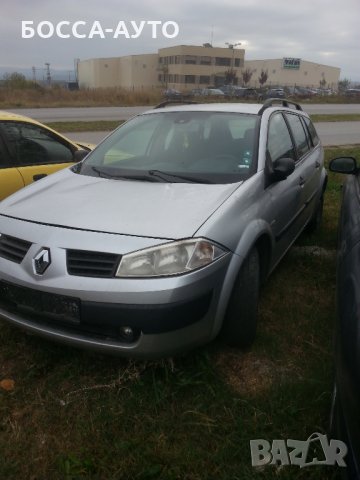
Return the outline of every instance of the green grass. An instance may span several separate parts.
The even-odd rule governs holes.
[[[76,121],[54,122],[47,122],[46,125],[55,130],[59,132],[81,132],[104,131],[111,131],[115,129],[125,121],[123,120],[118,120],[114,121],[108,120],[110,121]]]
[[[336,470],[331,467],[311,467],[300,470],[296,467],[254,469],[251,465],[249,439],[306,439],[314,432],[327,432],[332,385],[332,328],[335,312],[335,264],[336,234],[342,176],[331,174],[326,198],[323,230],[310,236],[303,235],[282,261],[265,286],[261,296],[259,334],[252,351],[243,352],[227,348],[216,342],[178,358],[148,362],[134,361],[97,355],[57,345],[27,334],[0,322],[0,380],[7,378],[15,380],[14,391],[0,390],[0,477],[7,480],[18,479],[54,480],[97,479],[184,480],[315,479],[322,480],[335,478]],[[338,155],[360,155],[360,148],[333,148],[326,151],[327,160]],[[327,250],[327,255],[312,255],[301,248],[309,245],[317,245]]]
[[[360,121],[360,114],[312,114],[311,118],[313,122],[336,122],[355,121]]]

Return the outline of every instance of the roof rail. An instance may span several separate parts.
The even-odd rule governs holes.
[[[166,100],[155,106],[154,109],[164,108],[166,106],[172,104],[194,104],[198,104],[198,102],[189,100]]]
[[[301,106],[297,103],[287,99],[277,98],[270,98],[266,100],[265,101],[262,107],[257,114],[261,115],[268,108],[272,106],[276,103],[281,103],[281,106],[285,107],[289,107],[289,104],[294,105],[296,110],[300,110],[301,111],[303,110]]]

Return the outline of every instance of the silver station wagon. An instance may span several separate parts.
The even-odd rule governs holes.
[[[282,99],[269,99],[263,104],[213,104],[161,105],[131,119],[115,131],[81,162],[21,190],[0,203],[0,318],[35,334],[75,346],[133,357],[149,357],[171,355],[210,341],[219,335],[232,346],[247,347],[254,341],[257,327],[257,309],[260,286],[305,227],[315,228],[320,222],[327,177],[323,161],[323,150],[313,124],[299,105]]]

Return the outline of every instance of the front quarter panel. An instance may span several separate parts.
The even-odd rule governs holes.
[[[38,165],[19,167],[19,171],[23,179],[25,186],[31,184],[34,180],[34,176],[41,175],[47,176],[57,171],[70,166],[74,163],[59,163],[61,164],[56,164]]]

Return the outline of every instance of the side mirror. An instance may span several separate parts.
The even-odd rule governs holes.
[[[285,179],[294,172],[295,168],[295,160],[290,158],[284,157],[286,158],[280,158],[274,161],[272,167],[272,177],[274,181],[280,181]]]
[[[82,159],[86,157],[89,152],[89,151],[83,149],[79,149],[74,152],[74,162],[78,162],[82,160]]]
[[[349,174],[354,174],[358,173],[357,163],[355,158],[351,157],[337,157],[339,158],[332,159],[329,164],[329,167],[330,171],[338,173]]]

